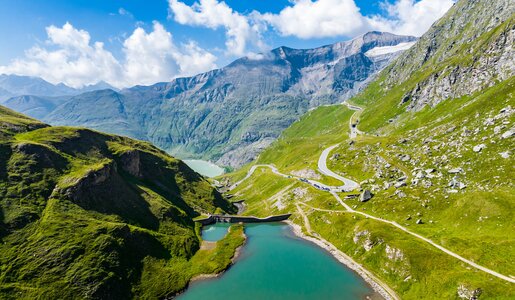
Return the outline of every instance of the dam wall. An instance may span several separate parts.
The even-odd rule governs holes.
[[[277,222],[287,220],[292,214],[283,214],[281,215],[277,215],[269,216],[264,218],[260,218],[252,216],[246,216],[224,215],[211,215],[204,219],[194,221],[204,225],[209,225],[217,222],[232,223],[256,223]]]

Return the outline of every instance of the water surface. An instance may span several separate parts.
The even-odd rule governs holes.
[[[215,224],[204,226],[202,232],[202,239],[206,241],[217,241],[221,239],[226,235],[231,224],[227,223],[215,223]]]
[[[210,177],[215,177],[223,174],[224,173],[224,169],[208,161],[200,160],[183,160],[188,166],[198,173],[205,176]]]
[[[248,240],[235,264],[220,277],[213,279],[193,282],[184,294],[178,298],[182,300],[195,299],[343,299],[362,299],[373,292],[363,279],[340,263],[326,251],[313,244],[297,238],[293,234],[289,226],[281,223],[268,223],[266,224],[245,224],[245,230]]]

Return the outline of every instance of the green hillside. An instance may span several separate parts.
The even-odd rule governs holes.
[[[218,272],[229,264],[234,251],[243,241],[241,228],[233,230],[213,251],[199,250],[201,240],[193,219],[202,213],[235,212],[235,208],[220,195],[206,180],[180,161],[169,156],[148,143],[79,128],[51,127],[0,106],[0,254],[0,298],[25,299],[69,299],[73,298],[114,299],[134,297],[168,297],[183,289],[196,274]],[[158,273],[161,279],[158,285],[153,279]]]
[[[475,290],[481,299],[514,299],[515,284],[477,269],[438,249],[425,241],[386,222],[363,216],[361,212],[398,224],[475,263],[513,279],[515,248],[513,213],[515,207],[514,164],[515,79],[513,75],[513,52],[510,46],[514,30],[514,8],[505,1],[463,1],[459,2],[409,50],[404,53],[379,75],[368,87],[348,102],[364,107],[363,111],[355,112],[342,105],[319,108],[310,112],[289,128],[253,163],[220,179],[228,185],[242,179],[252,165],[274,164],[280,172],[317,180],[330,185],[341,185],[318,172],[317,162],[322,151],[330,145],[341,144],[330,153],[327,165],[332,171],[359,182],[362,190],[370,190],[374,196],[367,202],[345,198],[349,193],[339,193],[345,204],[357,212],[349,211],[329,193],[315,188],[296,179],[281,177],[262,167],[230,192],[247,203],[247,213],[259,215],[293,212],[292,220],[303,227],[306,233],[329,241],[395,290],[402,299],[445,299],[472,298]],[[350,140],[350,118],[363,133]]]

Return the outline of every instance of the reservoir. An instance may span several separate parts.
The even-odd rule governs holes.
[[[208,161],[200,160],[183,160],[189,167],[198,173],[204,176],[209,177],[215,177],[223,174],[224,173],[224,169]]]
[[[204,226],[202,232],[202,239],[206,241],[217,241],[221,239],[225,236],[228,231],[228,228],[232,225],[229,223],[215,223],[215,224]]]
[[[187,290],[177,298],[182,300],[201,299],[344,299],[363,299],[368,295],[374,294],[370,286],[358,275],[340,263],[325,250],[311,243],[298,238],[293,233],[287,224],[279,223],[265,223],[261,224],[245,224],[247,239],[235,264],[219,277],[193,282]],[[226,231],[227,224],[219,223],[206,227],[207,232],[215,233],[213,226],[222,228],[222,232]],[[375,293],[374,298],[379,297]]]

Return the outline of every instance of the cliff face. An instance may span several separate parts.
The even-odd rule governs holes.
[[[384,33],[371,32],[353,40],[313,49],[295,49],[281,47],[264,54],[240,59],[223,68],[188,78],[180,78],[168,83],[160,83],[146,87],[135,87],[118,92],[107,90],[88,93],[73,97],[69,101],[53,110],[44,120],[54,125],[79,125],[147,140],[161,148],[180,156],[198,157],[213,160],[222,165],[239,166],[251,160],[275,139],[282,131],[309,109],[320,105],[340,102],[352,96],[364,86],[374,74],[400,53],[398,49],[378,55],[368,51],[378,48],[414,43],[415,38]]]
[[[450,11],[424,34],[415,46],[404,53],[384,72],[388,74],[385,82],[386,86],[391,86],[401,84],[414,77],[420,77],[415,87],[407,91],[399,101],[401,104],[408,103],[406,109],[411,110],[421,110],[425,105],[434,106],[443,100],[472,94],[513,76],[515,69],[513,58],[515,54],[514,44],[515,26],[515,6],[512,1],[505,0],[497,1],[458,1]]]
[[[0,253],[0,299],[16,294],[24,297],[65,298],[126,298],[135,296],[135,287],[139,284],[146,261],[156,262],[156,270],[164,270],[159,265],[174,260],[169,266],[185,262],[199,250],[199,239],[192,219],[202,213],[226,212],[233,213],[237,210],[228,202],[202,177],[182,162],[169,156],[162,151],[147,143],[78,128],[53,127],[15,113],[0,106]],[[184,287],[185,282],[179,281],[163,292],[172,294]],[[179,275],[173,269],[166,274],[188,279],[188,274]]]

